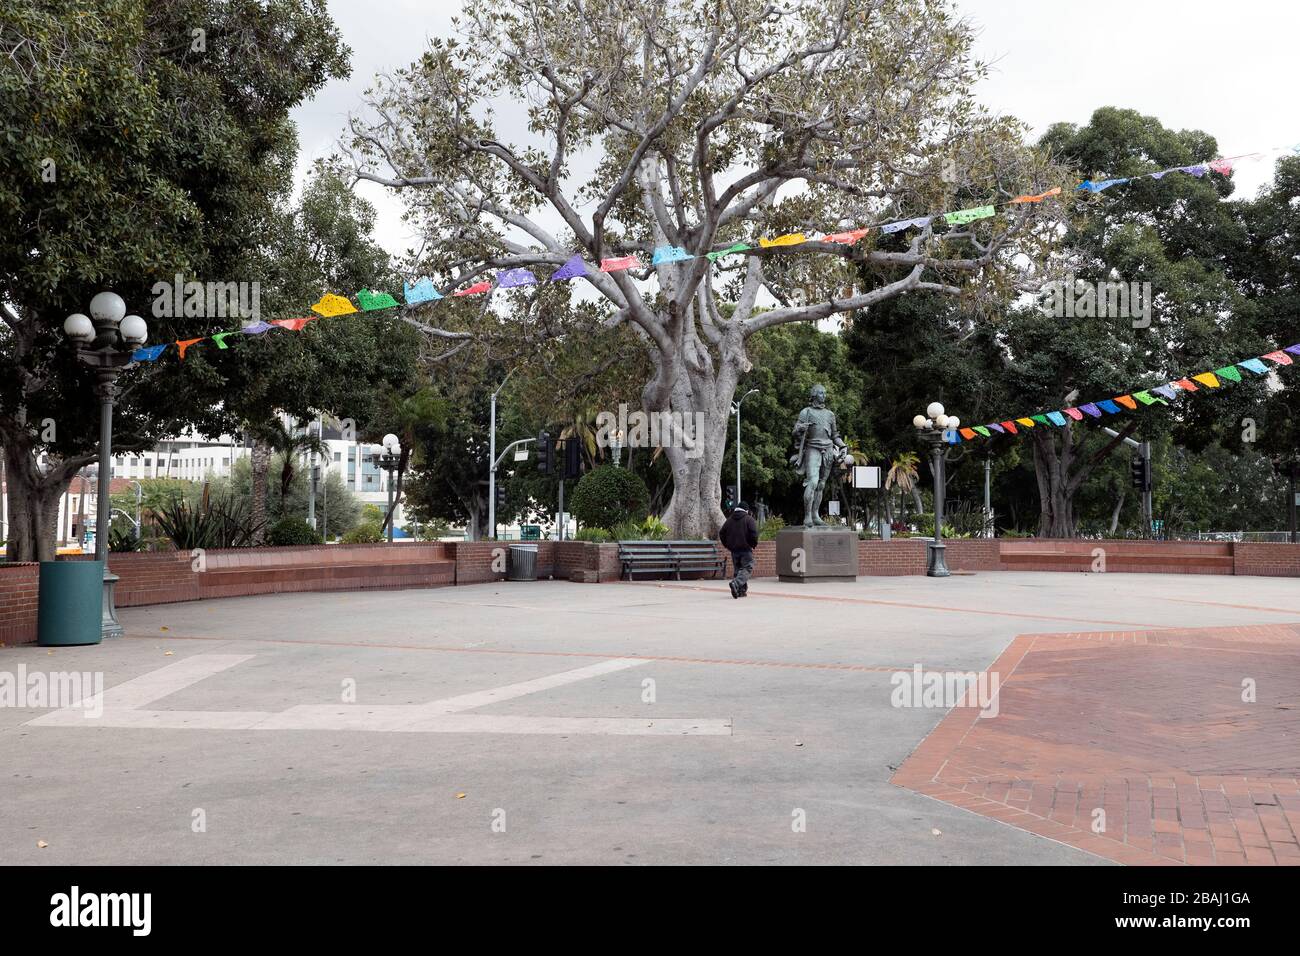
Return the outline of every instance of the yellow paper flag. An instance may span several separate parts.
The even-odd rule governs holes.
[[[1212,388],[1219,387],[1220,383],[1213,371],[1199,374],[1193,376],[1193,380]]]
[[[1034,427],[1035,423],[1032,419],[1026,418],[1018,418],[1016,421],[1020,424],[1028,428]]]
[[[357,308],[345,297],[329,293],[325,293],[318,302],[311,306],[312,310],[324,317],[330,317],[358,312]]]
[[[790,233],[771,240],[764,238],[760,238],[760,246],[764,248],[799,245],[807,241],[804,233]]]

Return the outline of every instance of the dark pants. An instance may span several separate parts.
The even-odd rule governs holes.
[[[753,551],[749,549],[731,551],[734,573],[733,578],[739,591],[747,590],[748,581],[754,567]]]

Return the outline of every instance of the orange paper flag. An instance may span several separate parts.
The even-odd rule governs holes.
[[[180,360],[184,360],[185,354],[188,348],[193,345],[204,340],[204,336],[187,340],[176,341],[176,344],[178,348]]]
[[[1055,187],[1043,193],[1035,195],[1022,195],[1008,201],[1009,204],[1026,203],[1035,203],[1040,202],[1049,197],[1057,195],[1061,193],[1061,187]]]
[[[1137,405],[1136,400],[1130,395],[1124,395],[1114,398],[1118,403],[1131,410],[1135,410]]]

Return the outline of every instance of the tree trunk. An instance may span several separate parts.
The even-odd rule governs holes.
[[[1121,488],[1118,498],[1112,512],[1109,528],[1109,533],[1112,537],[1117,529],[1119,519],[1126,497],[1127,489]]]
[[[251,473],[251,521],[255,529],[252,544],[257,547],[265,543],[267,527],[267,509],[268,477],[271,458],[271,447],[264,442],[255,439],[250,455]]]
[[[1035,469],[1040,499],[1040,516],[1038,536],[1053,538],[1073,538],[1076,534],[1072,506],[1073,489],[1068,479],[1068,446],[1061,455],[1057,455],[1052,434],[1033,435]]]
[[[65,463],[51,468],[47,475],[38,470],[30,449],[17,442],[5,442],[6,484],[10,520],[6,530],[7,535],[6,556],[9,561],[55,561],[57,550],[59,500],[66,491],[80,465],[80,461]]]

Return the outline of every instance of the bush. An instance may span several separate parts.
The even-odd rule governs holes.
[[[785,527],[785,522],[780,516],[769,516],[759,528],[759,540],[774,540],[778,532]]]
[[[378,523],[361,523],[341,537],[341,544],[355,544],[378,543],[386,540]]]
[[[611,532],[603,528],[595,527],[586,527],[578,531],[572,539],[578,541],[599,542],[607,542],[611,541]]]
[[[626,541],[635,540],[667,540],[671,530],[658,518],[654,516],[648,516],[640,523],[629,521],[623,522],[610,530],[614,540]]]
[[[272,525],[268,534],[268,544],[275,546],[298,546],[324,543],[322,537],[302,519],[297,517],[286,517],[279,520]]]
[[[648,514],[649,493],[644,481],[626,468],[609,465],[591,470],[579,481],[570,501],[570,509],[581,526],[611,529],[626,522],[642,522]]]
[[[171,541],[177,550],[190,551],[196,548],[214,549],[246,547],[250,545],[256,529],[249,514],[246,502],[240,501],[214,503],[206,507],[192,507],[183,500],[175,499],[154,510],[154,519],[160,533]]]

